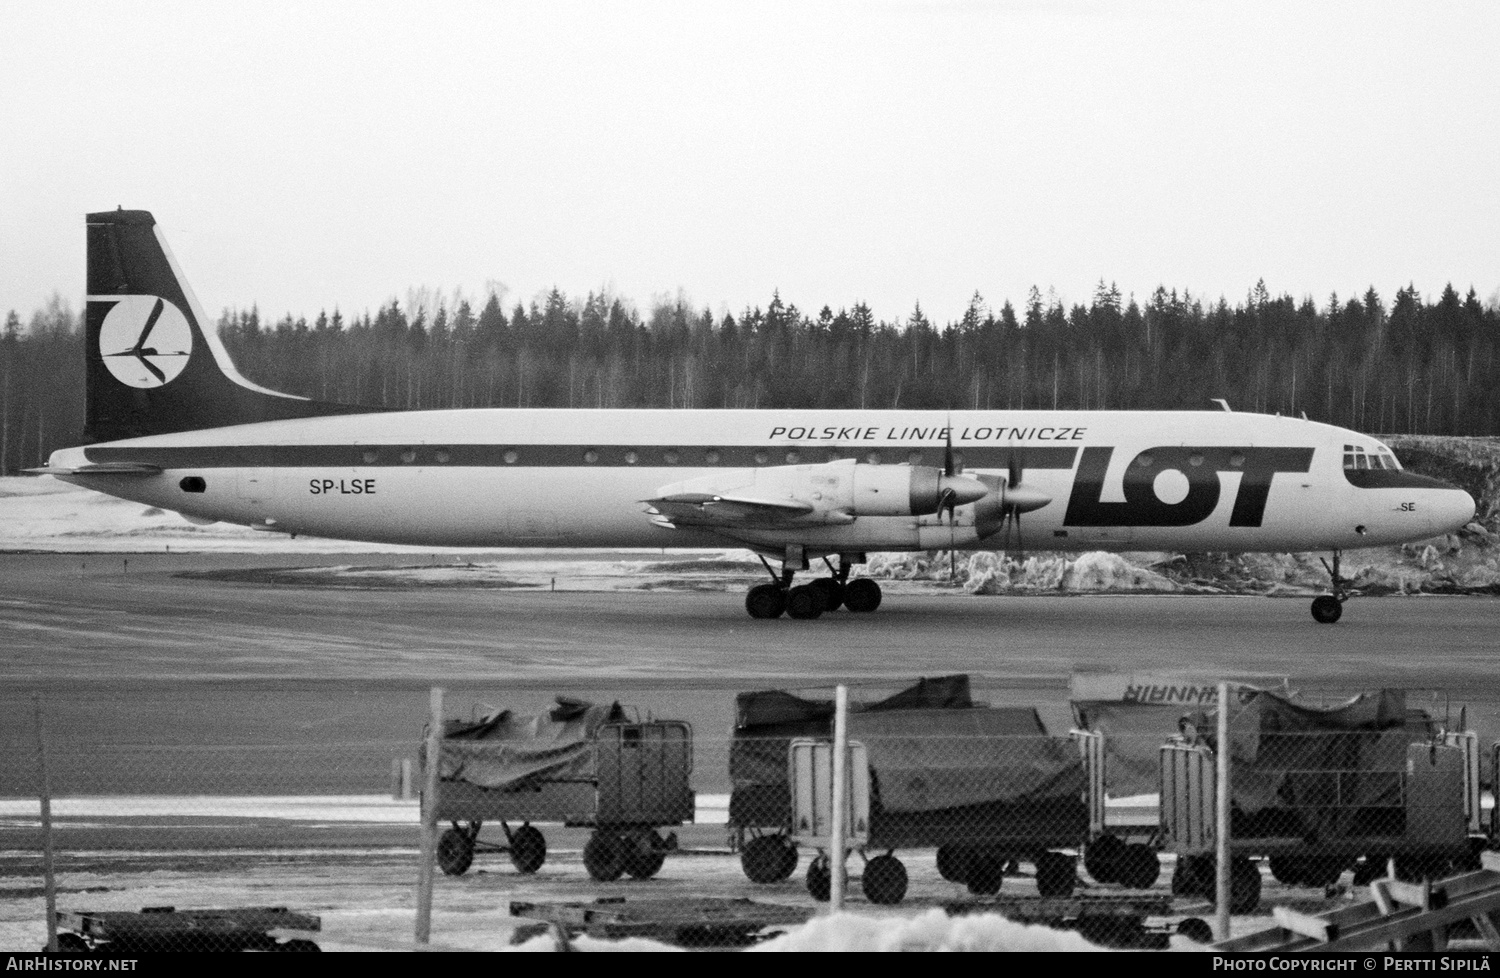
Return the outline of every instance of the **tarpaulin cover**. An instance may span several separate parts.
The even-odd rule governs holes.
[[[1079,799],[1086,784],[1079,751],[1069,738],[1048,737],[1035,707],[956,710],[915,709],[860,712],[849,717],[849,737],[865,744],[872,773],[872,797],[887,812],[919,812],[990,803],[1051,798]]]
[[[1230,707],[1230,757],[1233,770],[1234,831],[1237,835],[1318,837],[1377,831],[1401,805],[1400,783],[1408,744],[1426,742],[1433,732],[1426,712],[1406,709],[1404,690],[1384,689],[1360,695],[1333,707],[1308,706],[1270,691],[1239,687]],[[1159,746],[1175,733],[1216,747],[1217,709],[1118,701],[1073,701],[1079,725],[1105,734],[1109,794],[1116,796],[1154,792],[1159,789]]]
[[[618,702],[605,706],[558,696],[558,706],[543,715],[523,716],[504,709],[480,721],[448,721],[441,744],[439,775],[444,780],[459,780],[490,789],[522,790],[542,782],[592,779],[594,775],[595,754],[594,737],[600,725],[628,720]]]
[[[874,703],[850,705],[849,737],[865,743],[872,770],[874,805],[887,812],[928,812],[1026,798],[1065,796],[1077,799],[1084,785],[1078,752],[1067,742],[1048,737],[1035,707],[993,708],[974,706],[966,674],[924,680],[888,698]],[[800,737],[828,738],[832,735],[833,701],[805,699],[781,690],[741,694],[737,699],[737,722],[730,754],[731,797],[730,823],[749,826],[778,826],[789,819],[788,750],[791,740]]]
[[[1404,690],[1385,689],[1361,695],[1335,707],[1321,708],[1300,704],[1266,691],[1255,691],[1232,704],[1229,722],[1230,758],[1233,769],[1232,803],[1236,814],[1235,830],[1244,835],[1316,838],[1375,833],[1384,834],[1401,816],[1401,786],[1408,744],[1424,742],[1431,736],[1426,713],[1406,709]],[[1215,746],[1216,717],[1191,718],[1208,744]]]

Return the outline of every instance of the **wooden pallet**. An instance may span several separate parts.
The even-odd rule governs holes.
[[[1376,950],[1445,950],[1450,928],[1470,921],[1490,950],[1500,951],[1500,872],[1482,870],[1440,880],[1417,884],[1391,879],[1380,879],[1369,884],[1372,900],[1314,915],[1279,907],[1273,908],[1274,928],[1214,944],[1216,950],[1254,952],[1361,951]]]
[[[748,945],[805,922],[818,912],[814,909],[763,903],[747,899],[687,898],[683,899],[633,899],[614,897],[585,902],[510,902],[510,915],[537,922],[539,926],[518,928],[514,941],[521,941],[553,928],[567,937],[583,934],[599,938],[644,937],[688,947]]]
[[[287,907],[253,907],[181,910],[169,906],[144,908],[140,911],[61,911],[56,916],[59,930],[72,932],[91,943],[154,950],[198,950],[208,948],[256,947],[265,949],[280,946],[268,933],[275,930],[320,931],[322,922],[318,916],[290,911]]]
[[[1168,926],[1148,926],[1147,918],[1166,918],[1173,913],[1171,896],[1144,894],[1085,894],[1066,897],[1011,896],[1003,895],[952,902],[944,905],[945,912],[952,916],[991,912],[1017,923],[1034,924],[1076,931],[1093,943],[1120,948],[1165,948],[1168,944],[1172,928]]]

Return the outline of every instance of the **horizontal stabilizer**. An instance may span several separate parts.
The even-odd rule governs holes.
[[[163,470],[158,466],[140,463],[118,462],[116,463],[96,463],[70,467],[46,466],[21,470],[26,474],[59,476],[64,475],[159,475]]]

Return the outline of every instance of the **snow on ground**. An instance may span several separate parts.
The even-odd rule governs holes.
[[[417,825],[420,817],[417,800],[397,800],[383,795],[307,796],[103,796],[54,798],[50,809],[55,818],[150,818],[190,813],[194,816],[320,822],[399,824]],[[33,798],[0,799],[0,819],[14,826],[37,826],[39,817],[39,802]],[[728,819],[729,796],[722,794],[697,794],[694,824],[725,824]]]

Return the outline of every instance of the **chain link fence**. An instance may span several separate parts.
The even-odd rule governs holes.
[[[735,695],[732,730],[706,730],[611,704],[561,699],[549,710],[523,713],[437,700],[427,727],[404,738],[241,746],[122,744],[47,735],[12,743],[0,808],[0,874],[8,898],[0,908],[0,947],[123,954],[146,949],[467,949],[641,937],[689,947],[749,946],[773,940],[834,909],[912,919],[934,912],[955,919],[989,914],[1107,947],[1158,947],[1182,938],[1202,942],[1267,926],[1273,905],[1313,911],[1366,899],[1373,880],[1435,880],[1480,869],[1494,833],[1490,800],[1497,756],[1474,732],[1448,728],[1387,690],[1329,709],[1265,690],[1238,689],[1227,706],[1227,839],[1219,833],[1219,703],[1214,696],[1074,696],[1060,725],[1033,706],[987,704],[960,676],[921,681],[903,690],[855,689],[844,715],[842,764],[833,747],[838,727],[833,690],[755,690]],[[1226,852],[1227,906],[1220,901],[1219,861]]]

